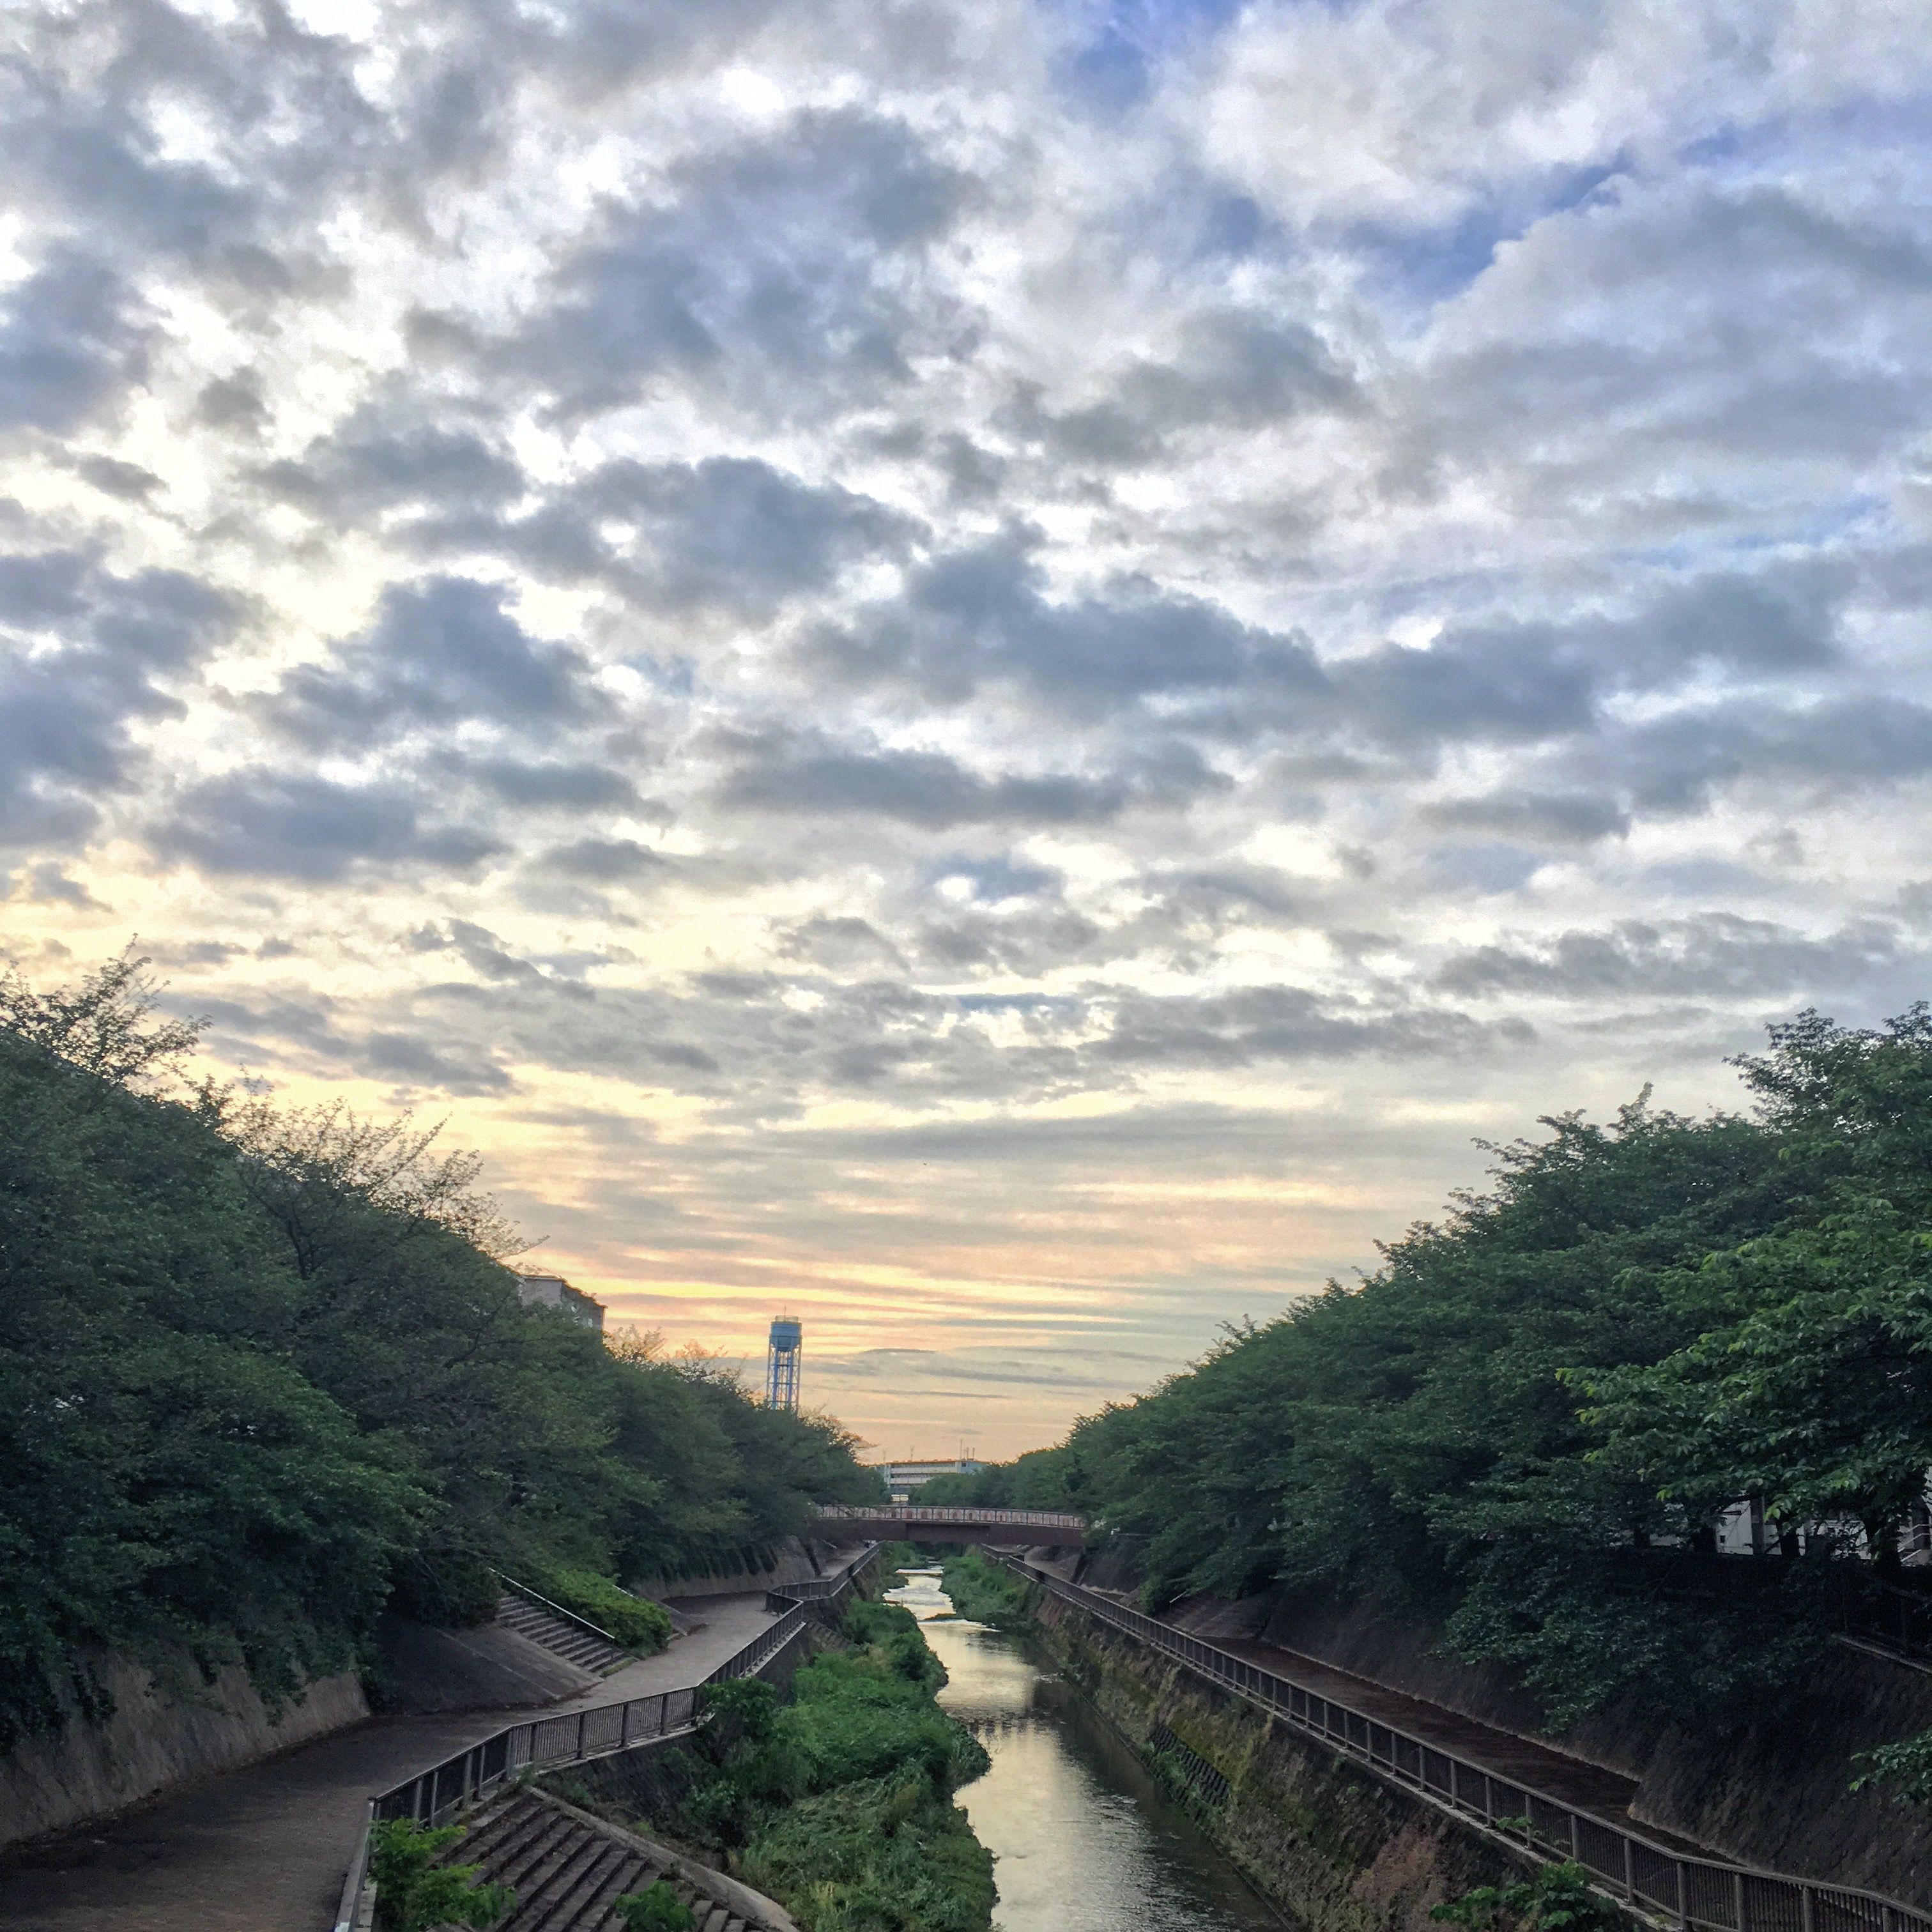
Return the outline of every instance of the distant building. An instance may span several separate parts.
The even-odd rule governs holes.
[[[602,1304],[558,1276],[519,1274],[516,1277],[518,1292],[524,1304],[560,1309],[582,1324],[601,1333],[604,1326],[605,1311]]]
[[[911,1460],[877,1465],[885,1480],[892,1501],[904,1504],[914,1501],[916,1491],[924,1484],[938,1476],[956,1474],[975,1474],[987,1466],[983,1462],[968,1458],[938,1460]]]

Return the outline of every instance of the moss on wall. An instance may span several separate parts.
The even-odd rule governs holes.
[[[1034,1628],[1062,1672],[1179,1796],[1252,1886],[1309,1932],[1438,1932],[1428,1916],[1432,1906],[1480,1885],[1509,1882],[1522,1868],[1505,1850],[1410,1794],[1336,1756],[1273,1718],[1055,1598],[1038,1596]]]

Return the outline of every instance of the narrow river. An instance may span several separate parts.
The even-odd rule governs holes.
[[[1243,1884],[1209,1840],[1156,1784],[1134,1754],[1066,1686],[1029,1658],[1021,1639],[955,1617],[936,1570],[908,1570],[904,1587],[887,1594],[917,1616],[950,1678],[938,1701],[978,1736],[992,1759],[989,1772],[958,1793],[980,1840],[994,1853],[1000,1897],[994,1923],[1003,1932],[1281,1932],[1285,1923]]]

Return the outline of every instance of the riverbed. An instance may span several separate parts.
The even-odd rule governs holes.
[[[998,1932],[1282,1932],[1285,1922],[1247,1888],[1180,1806],[1165,1794],[1134,1754],[1049,1667],[1030,1656],[1023,1639],[955,1617],[936,1570],[911,1570],[889,1598],[913,1611],[950,1676],[938,1702],[978,1736],[992,1760],[989,1772],[957,1794],[980,1839],[994,1855],[1000,1899],[994,1915]]]

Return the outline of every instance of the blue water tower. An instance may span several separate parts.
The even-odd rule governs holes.
[[[795,1318],[782,1314],[770,1324],[767,1367],[766,1400],[769,1406],[796,1412],[799,1407],[802,1358],[802,1324]]]

